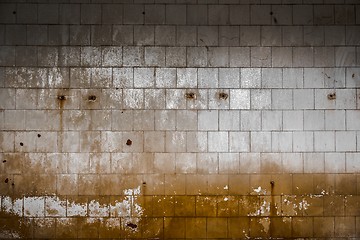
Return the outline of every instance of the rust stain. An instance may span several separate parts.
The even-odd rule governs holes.
[[[330,100],[335,100],[336,98],[336,93],[334,92],[335,93],[331,93],[327,95],[327,98]]]

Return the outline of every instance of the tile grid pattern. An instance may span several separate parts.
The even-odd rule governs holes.
[[[359,200],[360,178],[360,110],[359,86],[360,82],[360,4],[352,0],[186,1],[169,0],[88,2],[84,0],[77,3],[29,3],[0,1],[0,167],[1,223],[0,236],[9,238],[11,231],[28,237],[115,238],[224,238],[271,237],[356,238],[360,236]],[[129,212],[117,211],[116,203],[125,203],[129,198],[132,203]],[[141,196],[128,190],[141,188]],[[74,210],[74,202],[81,204],[80,210]],[[139,205],[145,210],[140,214],[135,210]]]

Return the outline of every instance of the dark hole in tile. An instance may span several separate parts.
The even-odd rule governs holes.
[[[20,146],[23,146],[24,145],[23,142],[20,142]]]
[[[41,134],[37,134],[37,137],[40,138],[41,136]]]
[[[355,76],[354,72],[352,75],[352,78],[356,77]]]
[[[273,12],[271,10],[270,15],[273,15]]]
[[[9,179],[7,177],[5,180],[5,183],[8,183]]]
[[[92,102],[96,101],[97,97],[94,95],[90,95],[88,98],[88,100]]]
[[[129,139],[126,141],[126,145],[131,146],[132,145],[132,141]]]
[[[137,228],[137,224],[131,223],[127,223],[126,225],[131,228],[134,229],[136,229]]]
[[[336,93],[331,93],[327,95],[327,97],[329,100],[333,100],[336,99]]]
[[[219,93],[219,98],[225,100],[228,98],[228,94],[226,93]]]
[[[16,11],[13,11],[14,16],[16,13]]]
[[[196,99],[196,94],[192,92],[188,93],[186,93],[185,96],[187,99]]]
[[[6,160],[1,161],[4,163],[5,163],[8,161]]]
[[[66,100],[66,97],[64,95],[60,95],[57,97],[59,101],[60,99],[61,101]]]

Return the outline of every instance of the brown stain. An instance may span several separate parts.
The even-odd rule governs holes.
[[[270,211],[270,224],[269,231],[270,236],[273,236],[274,228],[273,230],[274,226],[272,219],[273,217],[277,215],[276,212],[275,202],[274,195],[275,182],[273,181],[274,180],[270,181],[271,190],[271,194]]]
[[[59,127],[60,129],[58,141],[58,151],[61,152],[62,152],[63,146],[63,115],[64,107],[66,99],[66,96],[63,94],[59,94],[57,98],[58,102],[59,110]]]
[[[9,233],[8,239],[11,239],[13,234],[19,235],[20,238],[32,238],[33,236],[33,228],[32,219],[28,218],[24,218],[16,216],[0,211],[0,233]]]

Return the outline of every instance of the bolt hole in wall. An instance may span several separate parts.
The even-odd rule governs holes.
[[[66,96],[64,95],[60,95],[56,98],[59,98],[57,99],[61,101],[66,100]]]
[[[219,93],[219,99],[224,100],[226,100],[228,98],[228,94],[226,93]]]
[[[89,102],[95,102],[97,98],[95,95],[90,95],[88,98]]]
[[[331,93],[327,95],[327,98],[330,100],[335,100],[336,98],[336,93],[334,92],[335,93]]]

